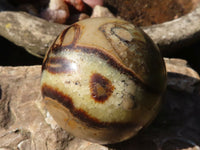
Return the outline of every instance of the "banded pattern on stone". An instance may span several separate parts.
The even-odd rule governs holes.
[[[158,58],[159,52],[153,44],[145,44],[150,40],[143,35],[144,33],[137,29],[132,25],[124,21],[119,21],[114,18],[105,18],[105,20],[97,19],[92,19],[89,25],[86,20],[75,24],[63,31],[50,48],[44,60],[42,68],[42,79],[41,81],[42,91],[47,108],[57,122],[69,132],[84,137],[83,135],[90,137],[94,136],[96,140],[105,143],[105,131],[111,135],[115,134],[115,130],[120,128],[121,140],[133,135],[146,124],[155,116],[160,105],[160,100],[164,87],[165,81],[163,80],[166,76],[162,59]],[[153,65],[157,64],[156,66],[147,68],[152,60],[147,56],[150,50],[155,57]],[[157,70],[151,69],[157,66]],[[139,71],[138,66],[142,66]],[[97,128],[102,129],[97,132]],[[151,72],[155,71],[155,75]],[[143,116],[140,118],[137,116]]]

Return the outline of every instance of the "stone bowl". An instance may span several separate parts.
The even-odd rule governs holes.
[[[196,8],[187,14],[179,18],[169,21],[164,22],[162,23],[149,26],[145,27],[142,27],[145,32],[154,40],[159,47],[162,52],[164,56],[169,56],[187,46],[189,46],[199,41],[200,41],[200,3],[198,3]]]
[[[177,50],[189,45],[199,40],[200,40],[200,0],[165,0],[159,1],[161,0],[155,0],[151,1],[147,0],[104,0],[105,4],[114,14],[123,18],[126,20],[130,21],[134,24],[143,28],[145,32],[149,35],[160,48],[163,54],[164,55],[168,55],[172,54]]]

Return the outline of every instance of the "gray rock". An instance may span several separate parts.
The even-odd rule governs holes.
[[[193,93],[195,89],[195,85],[199,82],[199,77],[198,73],[188,66],[186,61],[181,59],[171,59],[165,58],[166,66],[168,73],[168,88],[172,88],[178,91],[182,91],[186,92]]]
[[[3,38],[4,37],[17,45],[22,47],[26,49],[29,53],[38,57],[44,57],[45,54],[48,48],[55,39],[66,27],[65,25],[58,24],[49,22],[44,20],[26,13],[25,12],[21,12],[3,11],[4,12],[0,12],[0,34]]]

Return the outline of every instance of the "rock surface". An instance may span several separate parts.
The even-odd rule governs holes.
[[[66,27],[67,26],[59,24],[53,23],[51,23],[45,20],[31,15],[24,12],[16,12],[8,11],[10,12],[2,11],[4,12],[0,12],[0,36],[4,37],[5,38],[19,46],[23,47],[24,48],[30,53],[38,57],[44,57],[45,54],[48,48],[55,39]]]
[[[186,61],[175,59],[165,59],[168,75],[168,84],[165,96],[164,97],[164,104],[158,116],[150,126],[145,129],[136,136],[129,140],[116,144],[103,146],[95,143],[91,143],[71,136],[60,128],[43,108],[41,101],[42,99],[40,91],[40,80],[41,66],[17,67],[0,67],[0,150],[32,150],[30,149],[40,150],[92,150],[96,149],[101,150],[158,150],[173,150],[177,149],[182,150],[200,150],[200,118],[198,114],[200,113],[200,80],[199,76],[195,71],[188,67]]]
[[[98,6],[95,6],[92,13],[91,18],[96,17],[114,17],[114,15],[110,12],[108,8],[102,6],[96,5]]]

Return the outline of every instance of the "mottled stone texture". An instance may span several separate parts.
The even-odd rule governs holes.
[[[67,133],[63,131],[59,128],[52,130],[50,126],[45,122],[44,117],[37,107],[38,103],[37,102],[41,100],[40,87],[40,74],[41,66],[34,66],[32,67],[0,67],[0,82],[2,94],[0,101],[0,148],[27,150],[31,149],[42,150],[49,149],[53,150],[58,149],[64,149],[68,143],[67,142],[72,138]]]
[[[0,12],[0,35],[5,38],[19,46],[21,46],[25,48],[29,53],[38,57],[44,57],[46,51],[51,44],[52,42],[60,32],[66,28],[66,26],[64,25],[49,22],[39,18],[31,15],[24,12],[10,12],[2,11],[4,12]]]
[[[96,149],[101,150],[158,150],[159,148],[163,150],[172,150],[176,149],[183,150],[198,150],[200,145],[200,116],[199,118],[200,110],[200,92],[199,76],[195,71],[188,67],[185,61],[172,59],[165,59],[168,72],[168,85],[166,93],[164,97],[164,104],[158,116],[149,127],[145,129],[133,138],[124,142],[112,145],[100,145],[75,138],[64,131],[58,126],[44,109],[42,103],[40,103],[41,99],[42,99],[40,91],[40,80],[41,66],[17,67],[0,67],[0,150],[48,150],[92,150]]]

